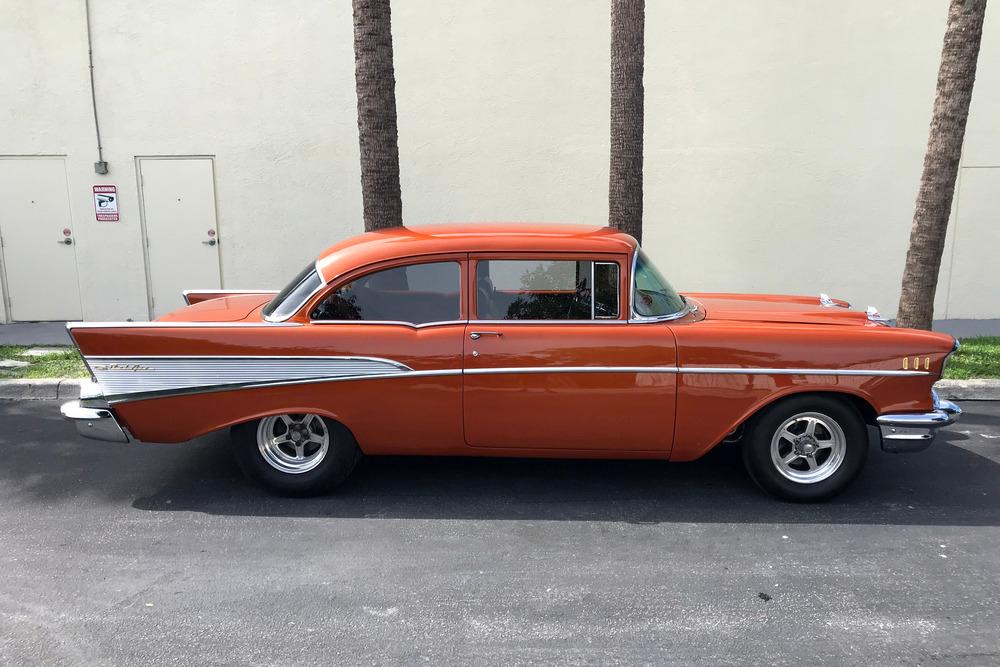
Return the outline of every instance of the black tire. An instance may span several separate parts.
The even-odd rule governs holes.
[[[869,443],[866,425],[855,407],[846,401],[827,396],[803,395],[787,398],[768,408],[753,420],[743,447],[743,462],[750,476],[763,490],[783,500],[794,502],[818,502],[827,500],[844,490],[859,474],[866,461]],[[813,452],[811,456],[796,455],[821,445],[835,442],[844,444]],[[811,422],[817,424],[812,427],[820,440],[803,438]],[[794,442],[786,434],[803,432]],[[790,463],[776,462],[775,457],[782,459],[794,457]],[[804,477],[815,474],[815,481],[802,481]],[[783,428],[792,418],[797,418],[787,429]],[[772,441],[776,439],[775,453],[772,457]]]
[[[280,470],[267,460],[258,442],[258,432],[268,417],[231,427],[231,447],[238,464],[248,478],[278,495],[297,497],[313,496],[327,493],[345,481],[351,473],[362,455],[355,439],[349,430],[338,422],[313,415],[325,427],[328,438],[328,446],[320,461],[309,471],[293,473]],[[302,418],[302,415],[283,415],[278,417]]]

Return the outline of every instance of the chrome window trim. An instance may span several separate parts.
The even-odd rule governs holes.
[[[597,261],[595,260],[591,262],[591,289],[592,293],[591,304],[591,319],[595,321],[603,320],[608,321],[622,320],[622,316],[620,306],[620,266],[618,262],[614,261]],[[614,317],[596,317],[596,267],[597,265],[611,266],[615,267],[616,274],[615,291],[616,303],[618,304],[617,313]]]
[[[596,261],[591,260],[590,265],[591,263],[590,280],[591,297],[590,312],[590,319],[595,321],[596,301],[596,294],[595,273]]]
[[[639,252],[641,248],[637,245],[634,250],[631,265],[629,297],[629,317],[627,321],[630,323],[652,323],[670,321],[682,318],[695,310],[687,301],[687,299],[681,295],[685,303],[685,307],[675,313],[661,316],[643,316],[636,313],[634,309],[634,298],[636,287],[636,269]]]
[[[458,325],[464,325],[469,322],[466,320],[456,320],[438,321],[423,323],[414,323],[403,321],[373,320],[310,320],[308,324],[327,325],[334,325],[338,324],[351,325],[389,325],[402,326],[410,328],[417,329],[437,326]]]
[[[286,317],[279,319],[268,316],[263,316],[265,321],[273,323],[279,323],[284,322],[298,314],[306,304],[307,304],[321,291],[328,285],[320,269],[318,259],[313,264],[314,270],[319,279],[319,285],[292,310],[290,314]]]
[[[474,325],[521,325],[525,324],[566,325],[593,324],[606,325],[625,325],[628,321],[620,319],[597,319],[593,320],[585,319],[521,319],[499,320],[469,320],[467,324]]]
[[[620,264],[616,261],[585,259],[537,259],[537,261],[546,261],[555,262],[559,261],[574,262],[589,262],[591,266],[590,277],[591,301],[590,307],[591,319],[533,319],[469,320],[469,323],[490,324],[506,324],[519,322],[532,323],[568,323],[572,324],[601,322],[606,323],[618,322],[623,323],[627,322],[620,313],[616,316],[611,318],[598,318],[595,313],[596,299],[595,268],[598,264],[615,266],[620,273]],[[479,258],[477,262],[484,261],[488,262],[521,261],[520,259],[499,258],[501,259]],[[620,298],[619,289],[616,285],[616,297]]]

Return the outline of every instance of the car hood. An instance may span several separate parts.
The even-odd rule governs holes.
[[[158,318],[157,321],[201,322],[229,322],[245,320],[265,305],[274,296],[271,294],[245,294],[212,299],[181,308]]]
[[[701,306],[706,318],[712,320],[841,325],[863,326],[871,323],[866,312],[851,310],[846,301],[834,300],[835,306],[823,306],[818,296],[692,293],[687,295]]]

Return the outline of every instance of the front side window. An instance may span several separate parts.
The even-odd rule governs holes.
[[[476,268],[477,304],[477,320],[581,320],[618,318],[618,263],[568,260],[479,260]]]
[[[277,322],[286,320],[296,313],[315,292],[322,286],[323,282],[314,265],[310,264],[299,274],[264,307],[262,312],[266,320]]]
[[[403,322],[417,324],[458,320],[460,316],[460,292],[461,270],[458,262],[438,262],[397,267],[369,274],[336,289],[312,310],[311,320],[347,320]]]
[[[675,315],[685,309],[685,301],[659,272],[642,250],[638,250],[635,265],[633,300],[633,309],[636,314],[642,317],[661,317]]]

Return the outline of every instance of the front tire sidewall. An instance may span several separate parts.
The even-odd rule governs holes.
[[[756,419],[748,439],[743,446],[744,463],[751,477],[762,489],[779,498],[793,502],[815,502],[827,500],[844,490],[858,475],[865,464],[868,448],[867,430],[863,420],[857,410],[847,402],[824,396],[802,396],[789,398],[769,408]],[[818,412],[836,421],[843,431],[846,441],[846,451],[843,462],[831,476],[821,481],[809,484],[792,481],[778,471],[771,459],[771,441],[776,431],[786,419],[803,412]]]
[[[344,426],[334,421],[324,418],[324,422],[330,436],[329,448],[322,462],[313,469],[303,473],[296,474],[279,471],[266,461],[260,451],[257,440],[258,429],[262,419],[231,427],[231,447],[238,464],[246,476],[277,495],[296,497],[312,496],[327,493],[342,483],[349,476],[360,458],[361,453],[353,436]]]

